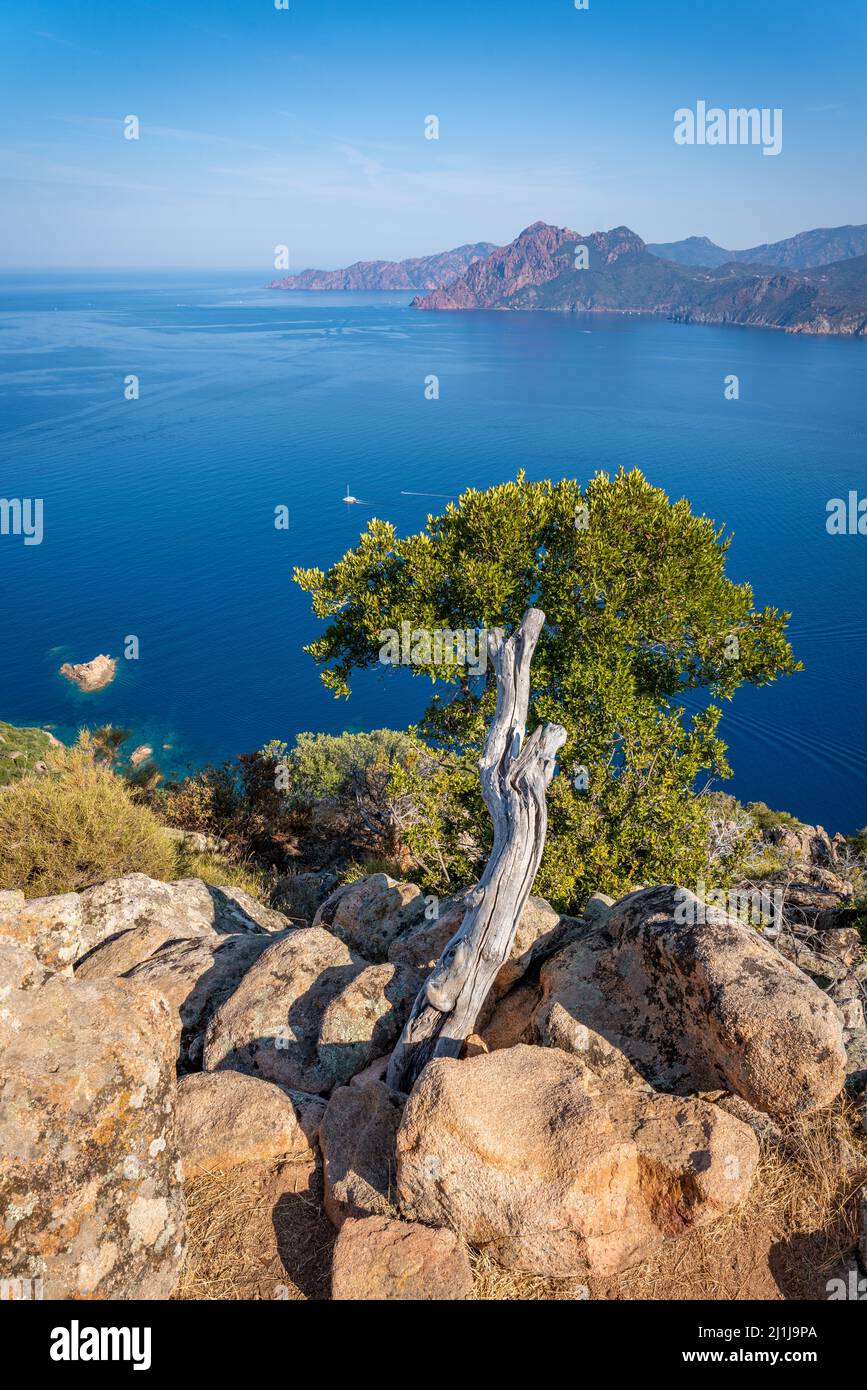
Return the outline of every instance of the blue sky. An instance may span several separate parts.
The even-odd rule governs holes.
[[[167,0],[162,4],[99,0],[18,0],[3,13],[0,52],[0,267],[171,267],[271,269],[275,244],[288,244],[292,268],[431,253],[473,240],[507,241],[535,219],[564,224],[584,233],[625,223],[651,242],[700,233],[738,249],[815,226],[867,221],[865,81],[867,7],[861,1],[703,0],[590,0],[589,11],[576,11],[572,0],[426,0],[291,0],[285,12],[268,0]],[[783,108],[783,152],[771,159],[754,147],[681,147],[673,142],[673,112],[702,98],[712,105]],[[124,140],[122,120],[132,113],[141,119],[141,139]],[[439,116],[440,140],[424,140],[424,117]]]

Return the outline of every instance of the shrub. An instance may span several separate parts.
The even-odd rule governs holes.
[[[219,766],[208,765],[188,777],[158,789],[150,796],[151,804],[168,823],[179,828],[198,831],[224,838],[241,833],[249,813],[238,763]]]
[[[0,787],[5,786],[34,770],[35,765],[44,759],[52,745],[47,733],[41,729],[31,728],[19,728],[0,720]]]
[[[266,871],[249,862],[236,862],[217,853],[185,850],[181,845],[179,850],[175,876],[196,878],[210,885],[224,888],[231,887],[243,890],[258,901],[267,902],[272,886],[271,880]]]
[[[419,871],[425,886],[444,888],[454,879],[472,873],[472,839],[462,832],[469,819],[462,801],[463,793],[478,793],[478,775],[474,768],[467,779],[456,757],[430,749],[414,732],[384,729],[337,735],[300,733],[293,750],[277,743],[262,751],[281,772],[287,805],[300,831],[314,841],[339,842],[344,854],[359,853],[364,862],[372,858]]]
[[[864,827],[853,835],[847,837],[848,843],[853,853],[863,858],[867,859],[867,827]]]
[[[95,760],[87,736],[73,749],[52,748],[46,757],[47,772],[28,775],[0,790],[0,889],[23,889],[28,896],[41,896],[81,890],[112,877],[137,872],[164,879],[174,878],[177,864],[176,846],[149,809],[134,802],[128,785],[106,765]]]
[[[798,828],[801,824],[796,817],[785,811],[775,811],[768,807],[763,801],[747,802],[746,810],[751,817],[757,829],[762,832],[779,827]]]

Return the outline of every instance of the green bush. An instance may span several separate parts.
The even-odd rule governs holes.
[[[773,810],[761,801],[747,803],[746,809],[759,831],[765,831],[779,827],[797,828],[801,824],[796,817],[787,812]]]
[[[6,786],[32,771],[36,764],[44,760],[53,744],[45,731],[34,728],[19,728],[0,720],[0,787]]]
[[[433,750],[414,732],[383,729],[337,735],[301,733],[291,751],[283,744],[271,744],[262,754],[280,773],[288,807],[300,832],[313,840],[339,843],[344,855],[358,854],[364,862],[377,859],[412,870],[426,886],[443,889],[474,872],[473,841],[465,835],[469,820],[464,796],[478,793],[478,775],[474,768],[468,776],[453,756]]]
[[[848,843],[853,853],[863,858],[867,859],[867,827],[864,827],[853,835],[847,837]]]
[[[86,737],[73,749],[51,749],[46,756],[48,771],[26,775],[0,791],[0,889],[21,889],[30,897],[78,891],[113,877],[139,872],[165,880],[176,876],[177,854],[175,843],[146,806],[136,804],[125,781],[96,759]]]

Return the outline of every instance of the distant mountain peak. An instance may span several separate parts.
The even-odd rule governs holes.
[[[505,309],[577,312],[663,314],[678,321],[726,322],[778,327],[793,332],[867,335],[867,256],[836,262],[816,271],[793,269],[789,261],[737,264],[750,253],[730,253],[701,237],[679,244],[684,260],[662,254],[669,247],[649,246],[626,225],[586,235],[538,221],[525,228],[511,243],[474,262],[461,277],[413,301],[413,308],[429,310]],[[792,243],[815,245],[816,233],[806,233]],[[762,254],[775,248],[756,248]]]
[[[729,250],[719,246],[706,237],[692,236],[673,243],[650,244],[648,248],[655,256],[680,264],[715,267],[728,263],[767,265],[802,270],[823,266],[867,254],[867,225],[848,225],[832,228],[815,228],[773,243],[766,243],[739,251]]]
[[[645,242],[628,227],[622,226],[585,235],[567,227],[560,227],[540,221],[527,226],[509,245],[498,248],[483,260],[475,262],[464,275],[445,286],[413,301],[413,307],[425,309],[461,309],[498,306],[517,295],[532,296],[534,289],[571,274],[579,277],[577,284],[583,288],[580,278],[588,272],[576,269],[576,249],[586,245],[590,267],[610,267],[627,255],[647,255]],[[530,302],[516,307],[534,307]]]

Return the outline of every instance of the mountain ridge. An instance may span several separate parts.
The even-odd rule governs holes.
[[[524,229],[511,243],[492,252],[452,282],[412,301],[412,307],[422,310],[456,310],[483,309],[661,314],[680,322],[726,323],[779,328],[791,332],[861,336],[867,335],[867,255],[806,271],[728,261],[717,267],[681,264],[656,256],[637,234],[624,226],[585,235],[539,222]],[[579,266],[579,248],[586,248],[587,268]]]
[[[692,236],[676,242],[647,244],[652,254],[682,264],[716,267],[729,262],[787,267],[794,269],[810,269],[834,263],[840,260],[857,258],[867,253],[867,224],[848,224],[840,227],[810,229],[773,243],[764,243],[741,251],[727,250],[706,237]]]
[[[431,291],[463,274],[475,260],[483,258],[496,249],[495,243],[478,242],[465,244],[450,251],[396,261],[358,261],[347,267],[331,271],[309,269],[271,281],[265,288],[269,289],[322,291],[355,290],[402,290]]]

